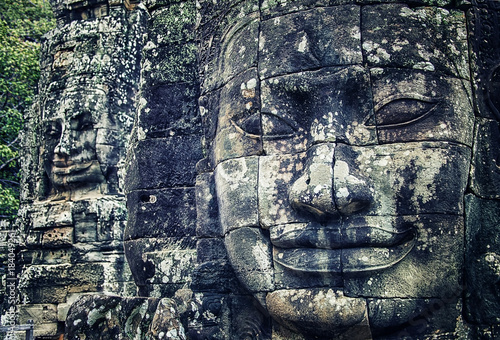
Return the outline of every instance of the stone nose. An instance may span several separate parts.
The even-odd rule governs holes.
[[[339,154],[335,152],[335,143],[324,143],[312,147],[308,152],[308,156],[303,173],[292,185],[289,191],[289,200],[293,208],[300,213],[305,213],[313,216],[319,221],[323,222],[330,219],[337,218],[341,215],[350,215],[366,208],[372,200],[371,190],[364,178],[349,167],[348,162],[342,159],[335,159]],[[345,155],[341,152],[340,156]]]
[[[70,140],[69,131],[64,125],[61,130],[61,134],[59,138],[58,144],[55,146],[54,150],[54,154],[61,156],[69,156],[70,150]]]

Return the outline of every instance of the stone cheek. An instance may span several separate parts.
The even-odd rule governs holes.
[[[220,215],[220,219],[224,236],[228,232],[235,229],[243,227],[252,227],[259,228],[258,210],[257,189],[258,157],[248,157],[229,160],[222,163],[216,168],[215,174],[215,178]]]
[[[261,229],[244,227],[231,231],[225,238],[225,244],[231,264],[240,280],[250,292],[254,293],[270,291],[274,289],[274,275],[273,265],[271,259],[271,247]]]
[[[470,156],[469,148],[446,143],[439,143],[400,143],[369,147],[352,147],[340,145],[336,148],[334,173],[346,170],[361,182],[357,184],[352,180],[353,184],[345,185],[344,181],[334,181],[334,189],[335,195],[346,196],[350,189],[356,195],[355,189],[356,185],[366,191],[365,195],[370,201],[367,211],[367,215],[391,216],[425,214],[434,213],[461,214],[463,207],[461,198],[465,191],[468,171],[463,171],[469,168]]]
[[[259,178],[258,185],[259,215],[261,226],[266,229],[278,225],[299,222],[305,222],[305,219],[300,216],[293,210],[289,209],[288,193],[290,184],[296,180],[300,171],[304,169],[304,160],[305,154],[275,156],[263,156],[259,157]]]

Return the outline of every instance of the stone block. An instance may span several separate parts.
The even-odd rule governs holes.
[[[54,322],[55,323],[47,323],[37,324],[34,329],[34,337],[36,338],[49,337],[55,337],[59,335],[58,332],[58,324]]]
[[[123,233],[125,229],[126,224],[126,220],[119,220],[117,216],[116,219],[106,220],[99,220],[97,226],[97,242],[116,241],[121,241],[123,238]]]
[[[124,248],[128,263],[136,284],[142,292],[151,290],[151,281],[154,276],[160,273],[159,265],[162,261],[162,256],[157,254],[171,253],[178,251],[180,255],[179,260],[186,260],[185,254],[189,259],[192,255],[192,262],[196,261],[196,254],[190,252],[196,250],[196,240],[193,236],[189,238],[146,238],[124,241]],[[168,271],[168,258],[165,263],[164,270]],[[182,270],[180,267],[176,269]]]
[[[143,140],[139,141],[133,150],[134,158],[129,168],[128,181],[128,191],[140,189],[166,188],[171,187],[194,186],[195,182],[196,174],[195,168],[196,164],[202,157],[200,136],[196,135],[190,136],[183,136],[168,138],[162,138]]]
[[[151,87],[161,85],[186,82],[191,84],[197,80],[197,46],[193,43],[188,43],[184,44],[171,44],[164,46],[157,46],[153,44],[146,45],[143,50],[142,64],[141,72],[142,70],[143,87]]]
[[[500,164],[500,154],[497,146],[500,141],[500,126],[498,122],[494,120],[478,119],[476,125],[476,131],[474,139],[474,144],[471,173],[471,187],[473,191],[477,196],[490,199],[500,199],[500,169],[498,165]]]
[[[202,118],[203,132],[207,145],[211,145],[215,138],[216,134],[220,103],[220,93],[222,89],[218,89],[207,93],[199,97],[198,104],[199,109],[201,118]]]
[[[62,248],[58,249],[36,249],[28,251],[23,254],[23,259],[24,263],[29,263],[33,265],[53,264],[57,264],[70,263],[73,256],[73,250],[68,248]]]
[[[97,241],[97,215],[89,214],[89,215],[79,219],[75,218],[75,242],[88,243]]]
[[[195,188],[175,188],[177,189],[147,190],[133,191],[127,195],[128,201],[129,217],[128,224],[124,236],[125,240],[144,238],[178,238],[195,236],[196,221]]]
[[[225,238],[225,243],[231,264],[240,280],[250,292],[264,292],[274,290],[274,275],[273,264],[271,260],[271,246],[268,240],[263,234],[261,229],[257,228],[242,227],[234,230],[228,233]]]
[[[410,227],[416,233],[410,241],[403,242],[397,247],[364,248],[364,252],[354,248],[343,250],[344,291],[346,295],[379,298],[397,298],[403,296],[409,298],[446,297],[462,290],[464,246],[463,238],[464,232],[464,224],[463,217],[458,215],[434,215],[404,216],[395,224]],[[372,271],[368,270],[372,265],[381,269]],[[386,262],[380,262],[384,257]]]
[[[498,232],[500,223],[500,201],[483,199],[472,195],[466,195],[466,243],[465,264],[466,292],[465,307],[467,319],[477,324],[500,324],[500,289],[498,285],[498,279],[500,275],[500,237]]]
[[[32,228],[37,229],[51,227],[69,226],[73,224],[71,210],[72,203],[68,202],[58,204],[53,204],[45,205],[47,204],[34,205],[32,210],[29,213],[31,218]]]
[[[258,157],[245,157],[228,160],[219,164],[214,173],[219,207],[220,219],[222,226],[223,234],[226,234],[228,231],[243,227],[259,227],[257,187],[258,179]]]
[[[293,2],[287,2],[279,0],[266,0],[261,2],[261,14],[263,18],[267,19],[288,14],[292,12],[296,12],[299,8],[297,3]],[[337,5],[346,4],[353,2],[350,0],[304,0],[300,2],[300,9],[305,10],[314,8],[318,7],[333,6]]]
[[[469,79],[469,64],[468,53],[462,53],[468,50],[466,22],[464,12],[433,7],[410,8],[403,4],[381,4],[362,7],[362,21],[361,34],[363,38],[363,50],[370,67],[391,67],[417,69],[441,72],[465,79]],[[417,48],[414,42],[418,42]]]
[[[60,228],[53,228],[44,231],[41,237],[41,246],[47,248],[51,248],[66,247],[71,246],[74,242],[74,227],[62,227]]]
[[[188,83],[178,83],[153,87],[142,93],[142,98],[139,104],[140,108],[138,128],[145,134],[146,138],[159,138],[186,135],[199,134],[201,131],[201,118],[198,111],[197,105],[199,84],[193,82]]]
[[[193,280],[191,286],[194,291],[222,293],[231,293],[242,292],[244,291],[235,274],[232,267],[227,261],[209,261],[198,265],[195,269],[192,276]]]
[[[34,287],[28,287],[28,289],[23,290],[23,286],[20,290],[23,297],[32,304],[54,304],[65,303],[68,292],[68,288],[65,286],[50,286],[40,287],[36,286]]]
[[[292,185],[302,173],[298,169],[303,169],[305,158],[305,153],[291,155],[283,155],[263,156],[259,157],[258,186],[258,196],[259,202],[258,207],[260,223],[263,228],[268,229],[272,226],[283,225],[289,223],[299,223],[307,220],[294,209],[290,209],[289,191]],[[333,154],[330,159],[333,161]],[[332,183],[331,179],[327,182]]]
[[[360,16],[360,7],[355,5],[343,5],[334,7],[320,8],[284,15],[278,18],[262,21],[261,40],[259,44],[260,60],[260,77],[264,78],[328,66],[361,64],[363,60],[361,51]]]
[[[20,306],[19,311],[19,319],[20,323],[25,323],[29,320],[34,320],[35,324],[46,323],[50,323],[57,322],[57,305],[53,304],[31,304],[29,305],[24,305]]]
[[[374,337],[383,336],[386,334],[391,334],[391,339],[399,339],[409,337],[415,338],[422,337],[432,332],[443,337],[455,337],[457,329],[457,320],[461,318],[460,311],[457,307],[460,304],[459,299],[462,291],[458,291],[454,294],[440,299],[368,299],[368,307],[370,324]]]
[[[243,8],[241,13],[234,13],[240,9],[238,5],[223,10],[225,15],[200,27],[200,33],[202,40],[200,47],[200,64],[202,88],[206,90],[213,90],[228,82],[232,78],[250,68],[255,67],[257,63],[259,28],[259,21],[256,13],[248,13],[244,16],[239,15],[247,10]],[[226,23],[230,21],[231,25],[225,26],[221,23]],[[231,18],[230,14],[237,15]]]
[[[498,84],[500,75],[498,65],[498,50],[500,46],[499,26],[498,22],[500,15],[496,2],[487,1],[482,3],[475,1],[473,6],[467,12],[469,35],[468,35],[471,52],[471,73],[473,77],[475,113],[480,117],[499,120],[500,114],[500,97]]]
[[[196,177],[196,186],[195,190],[196,196],[196,209],[197,213],[196,222],[196,235],[199,237],[222,237],[222,231],[219,220],[219,213],[217,200],[217,196],[215,190],[215,182],[213,173],[202,173]]]
[[[472,92],[469,82],[454,78],[435,75],[426,71],[386,69],[371,69],[372,88],[375,114],[372,125],[376,125],[378,134],[378,141],[383,144],[398,142],[423,141],[450,141],[472,146],[472,141],[474,125],[474,115],[472,105]],[[442,98],[454,98],[454,100],[442,100]]]
[[[184,44],[188,41],[193,41],[195,37],[196,11],[195,3],[188,1],[180,1],[177,3],[172,3],[167,6],[158,8],[151,12],[151,16],[149,30],[149,39],[159,45],[178,43]]]
[[[256,69],[252,68],[237,76],[226,84],[221,90],[217,108],[210,108],[217,112],[217,133],[212,148],[213,165],[225,160],[245,156],[256,155],[262,153],[262,142],[260,138],[262,134],[261,128],[260,105],[260,87]]]
[[[259,10],[259,0],[224,0],[215,2],[208,0],[202,0],[198,2],[198,10],[201,16],[201,25],[205,25],[209,22],[217,18],[224,17],[224,24],[231,23],[238,20],[236,17],[240,14],[240,16],[246,16]]]
[[[54,288],[64,287],[65,290],[70,289],[77,289],[82,292],[87,288],[94,290],[102,285],[103,277],[103,269],[102,264],[96,263],[82,263],[80,264],[41,265],[35,266],[31,266],[24,271],[20,281],[20,287],[27,288],[38,288],[43,290],[45,288],[49,289]]]
[[[219,238],[202,238],[197,241],[197,261],[200,265],[206,262],[215,261],[224,262],[228,260],[228,256],[226,250],[223,239]]]
[[[443,213],[454,215],[463,214],[463,198],[467,184],[467,171],[463,171],[470,163],[470,151],[468,147],[447,143],[429,143],[424,144],[398,143],[368,147],[355,147],[339,144],[335,150],[335,163],[334,174],[342,174],[353,183],[358,181],[357,187],[364,190],[360,192],[353,185],[338,178],[334,182],[334,191],[337,199],[342,195],[353,201],[368,198],[369,205],[365,209],[365,215],[391,218],[390,216]]]
[[[366,70],[359,66],[346,66],[339,67],[330,67],[270,78],[262,81],[262,121],[264,140],[264,149],[267,155],[276,154],[304,152],[311,145],[327,141],[357,145],[368,145],[377,143],[377,137],[375,124],[372,120],[373,112],[372,95],[370,85],[370,76]]]
[[[154,276],[148,279],[148,283],[157,284],[184,284],[191,281],[192,273],[196,264],[196,249],[191,249],[181,250],[175,249],[177,250],[165,251],[157,251],[150,253],[144,253],[143,256],[147,261],[152,261],[155,265],[155,272]]]

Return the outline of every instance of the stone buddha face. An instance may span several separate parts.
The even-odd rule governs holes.
[[[90,193],[102,193],[102,184],[107,181],[101,165],[106,163],[106,154],[109,150],[104,149],[99,145],[106,133],[102,128],[109,123],[108,114],[108,100],[107,95],[104,91],[93,89],[74,92],[66,92],[57,96],[56,100],[47,102],[43,122],[45,130],[46,141],[43,154],[45,171],[48,178],[50,191],[49,196],[53,199],[67,199],[86,195]]]
[[[420,334],[453,332],[460,313],[457,308],[461,291],[464,237],[464,199],[469,169],[474,119],[469,78],[465,17],[463,12],[433,7],[410,8],[401,4],[376,4],[361,6],[348,4],[290,13],[265,19],[250,19],[223,40],[221,61],[224,83],[220,90],[211,93],[218,98],[217,130],[212,145],[212,157],[221,224],[230,261],[240,281],[260,302],[276,322],[275,331],[286,337],[287,332],[327,338],[343,335]],[[255,41],[255,45],[241,45],[243,41]]]

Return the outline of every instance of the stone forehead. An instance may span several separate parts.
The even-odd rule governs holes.
[[[84,112],[90,112],[94,118],[98,119],[100,116],[108,106],[108,101],[109,93],[104,89],[96,87],[94,88],[82,88],[68,89],[68,91],[63,91],[55,93],[45,101],[44,106],[42,119],[48,119],[61,118],[65,119],[77,116]]]
[[[261,79],[323,67],[362,64],[372,67],[386,67],[415,69],[446,74],[469,80],[466,18],[464,11],[433,6],[411,7],[403,3],[366,4],[361,6],[352,2],[333,6],[309,8],[297,5],[296,11],[272,16],[260,15],[260,31],[249,28],[255,26],[255,16],[242,18],[237,24],[224,27],[225,32],[221,42],[225,52],[219,63],[227,67],[235,68],[234,63],[239,64],[233,56],[243,54],[250,59],[248,49],[259,48],[258,56],[251,57],[259,66],[259,75]],[[253,43],[247,43],[258,41],[258,47]],[[233,30],[236,25],[239,29]]]

